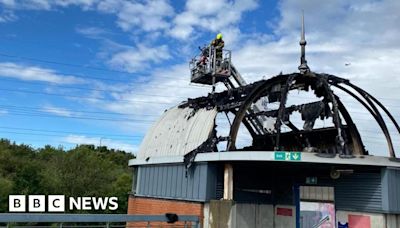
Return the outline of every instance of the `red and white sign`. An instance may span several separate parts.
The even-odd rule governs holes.
[[[276,215],[285,216],[293,216],[293,209],[289,208],[282,208],[278,207],[276,211]]]
[[[348,224],[350,228],[370,228],[371,226],[370,216],[359,215],[355,215],[349,214],[348,217]]]

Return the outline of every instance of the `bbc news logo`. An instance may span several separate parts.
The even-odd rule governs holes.
[[[63,195],[48,195],[47,197],[44,195],[9,195],[9,212],[65,212],[67,208],[69,211],[80,210],[107,210],[113,211],[118,209],[118,197],[69,197],[67,198]]]

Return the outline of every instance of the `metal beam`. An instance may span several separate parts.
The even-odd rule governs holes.
[[[360,88],[350,83],[346,83],[346,84],[358,92],[367,102],[374,112],[376,116],[376,119],[382,130],[387,140],[390,155],[392,158],[396,158],[394,147],[392,142],[390,134],[385,122],[379,111],[370,98],[372,97],[363,90]]]
[[[168,220],[165,215],[138,215],[116,214],[53,214],[47,213],[43,214],[25,213],[0,213],[0,222],[6,223],[13,222],[55,222],[59,223],[68,222],[125,222],[139,222],[148,221],[167,222]],[[198,216],[192,215],[178,215],[178,221],[199,222]]]
[[[276,161],[274,155],[274,151],[228,151],[224,152],[211,152],[201,153],[196,156],[195,162],[217,162],[224,161],[222,162],[245,161],[276,162],[280,162],[289,163],[294,161]],[[301,161],[295,161],[298,163],[314,163],[337,164],[360,165],[378,166],[385,167],[400,167],[400,162],[391,161],[389,157],[378,156],[360,155],[355,155],[354,159],[342,159],[337,156],[333,158],[325,158],[314,156],[318,153],[303,152],[302,154]],[[132,159],[130,164],[137,166],[153,165],[162,164],[183,164],[183,156],[180,156],[180,161],[172,157],[171,159],[161,158],[163,159],[154,158],[149,161],[145,161],[145,159]]]

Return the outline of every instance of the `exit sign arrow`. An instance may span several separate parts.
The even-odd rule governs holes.
[[[297,152],[292,152],[291,155],[291,160],[301,160],[301,153]]]
[[[274,160],[283,161],[301,161],[301,152],[284,152],[278,151],[280,152],[275,152],[274,159]]]

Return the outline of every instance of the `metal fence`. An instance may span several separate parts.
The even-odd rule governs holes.
[[[190,215],[173,215],[172,217],[165,215],[137,215],[115,214],[44,214],[22,213],[5,213],[0,215],[0,227],[14,228],[23,227],[33,227],[37,228],[41,227],[74,228],[80,227],[101,228],[121,228],[158,227],[160,228],[165,227],[200,228],[199,218],[198,216]]]

